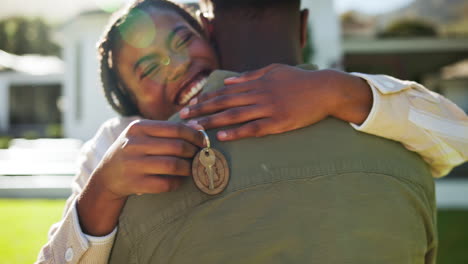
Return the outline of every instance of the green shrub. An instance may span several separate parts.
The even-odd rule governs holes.
[[[412,19],[406,18],[397,20],[392,23],[383,31],[378,34],[379,37],[384,38],[394,38],[423,37],[430,37],[437,36],[437,31],[434,25],[426,21],[420,19],[410,18]]]
[[[61,124],[50,124],[52,125],[48,125],[45,132],[46,133],[46,137],[51,138],[62,138],[63,136],[63,128]]]
[[[306,46],[304,48],[302,52],[303,59],[304,63],[309,63],[312,61],[314,54],[314,49],[312,41],[312,35],[311,28],[309,25],[307,30],[308,30]]]
[[[21,137],[27,139],[31,140],[34,139],[38,139],[40,136],[39,132],[32,130],[28,131],[27,131],[23,133]]]
[[[7,136],[0,136],[0,149],[7,149],[9,146],[10,142],[12,139],[11,137]]]

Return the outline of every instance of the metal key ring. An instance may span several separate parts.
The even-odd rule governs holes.
[[[209,137],[207,133],[205,132],[207,131],[201,130],[197,130],[200,131],[202,133],[205,139],[206,144],[207,146],[205,147],[210,148],[211,146],[211,145]]]

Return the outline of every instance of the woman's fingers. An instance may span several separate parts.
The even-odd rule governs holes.
[[[135,162],[135,166],[140,166],[140,173],[147,175],[161,175],[184,176],[191,176],[191,161],[184,159],[175,157],[165,156],[149,156],[145,157],[141,157]]]
[[[237,128],[230,129],[217,132],[217,136],[218,140],[223,141],[231,141],[245,138],[254,137],[260,137],[265,136],[271,134],[275,134],[271,132],[274,131],[276,125],[272,119],[259,119],[245,124]]]
[[[136,155],[145,155],[172,156],[184,158],[191,158],[199,151],[199,147],[187,141],[179,139],[156,138],[148,136],[141,136],[139,137],[129,138],[125,148],[127,148],[127,151],[131,152]]]
[[[149,175],[145,175],[141,180],[136,188],[136,193],[140,194],[153,193],[153,194],[173,191],[179,188],[182,183],[183,179],[182,177],[172,176]]]
[[[261,69],[244,73],[241,76],[228,78],[224,80],[224,84],[227,85],[237,84],[250,81],[255,80],[260,78],[275,68],[281,66],[278,64],[272,64],[270,65],[265,67]]]
[[[241,124],[249,121],[256,120],[262,118],[267,117],[269,113],[268,108],[260,105],[250,105],[248,106],[235,107],[224,111],[211,115],[195,120],[189,121],[190,122],[196,122],[196,124],[200,125],[206,129],[211,129],[228,126]]]
[[[225,110],[231,108],[244,106],[254,104],[259,102],[259,98],[258,93],[239,93],[241,94],[223,95],[219,96],[186,108],[181,111],[181,117],[187,119],[206,115],[211,114]]]
[[[185,140],[195,145],[200,147],[204,147],[204,138],[202,134],[198,131],[181,123],[176,123],[164,121],[144,120],[138,120],[129,125],[127,129],[127,134],[131,136],[138,136],[145,135],[157,138],[165,138],[180,139]]]
[[[224,95],[232,94],[241,93],[249,91],[254,88],[258,88],[259,83],[255,82],[255,81],[276,68],[280,67],[280,64],[272,64],[270,65],[258,70],[243,73],[241,76],[228,78],[224,80],[224,84],[228,86],[221,89],[203,94],[198,97],[191,100],[189,105],[195,105],[213,98],[218,97]],[[181,118],[186,118],[185,116]]]
[[[193,99],[189,102],[189,106],[192,106],[209,100],[213,98],[218,97],[225,95],[238,94],[248,92],[255,86],[250,83],[240,83],[238,84],[230,85],[214,91],[205,93]]]

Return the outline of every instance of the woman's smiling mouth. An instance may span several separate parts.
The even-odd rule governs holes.
[[[182,88],[176,98],[175,103],[179,105],[184,105],[188,103],[188,102],[202,91],[203,87],[207,82],[207,78],[208,74],[206,72],[202,72],[196,77]]]

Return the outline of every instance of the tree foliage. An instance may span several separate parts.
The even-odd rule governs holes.
[[[306,63],[311,63],[312,60],[315,52],[312,40],[312,37],[311,26],[308,26],[307,33],[307,41],[305,46],[303,50],[302,49],[303,62]]]
[[[404,18],[406,19],[401,19],[397,20],[392,23],[383,31],[378,34],[379,37],[384,38],[393,38],[422,37],[430,37],[437,36],[437,31],[435,27],[430,23],[426,21],[420,19],[416,19],[412,18],[413,19]]]
[[[51,27],[39,18],[13,17],[0,21],[0,49],[10,53],[19,55],[28,54],[58,55],[60,50],[59,46],[52,41],[51,36]]]

